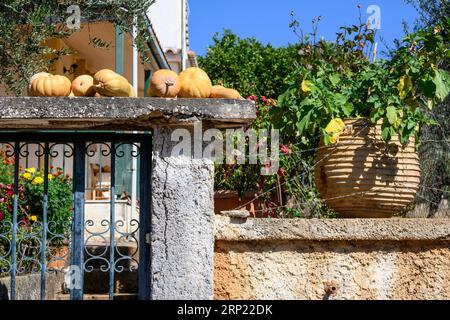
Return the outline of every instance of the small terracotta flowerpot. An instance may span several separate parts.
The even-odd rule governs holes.
[[[215,214],[219,214],[223,211],[238,210],[248,210],[253,217],[262,217],[264,214],[264,200],[262,197],[258,197],[259,193],[256,191],[251,191],[247,192],[244,196],[240,196],[238,192],[229,190],[221,190],[215,192],[214,201],[214,206]]]

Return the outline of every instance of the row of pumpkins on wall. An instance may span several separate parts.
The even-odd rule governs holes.
[[[97,72],[93,77],[89,75],[80,75],[71,82],[66,76],[54,75],[43,72],[35,74],[30,80],[28,90],[29,96],[48,97],[80,96],[83,97],[137,97],[135,90],[126,78],[109,69],[104,69]],[[184,98],[215,98],[242,99],[241,95],[236,90],[223,87],[224,86],[213,86],[211,81],[206,72],[199,68],[191,67],[178,74],[170,70],[158,70],[152,76],[150,83],[150,90],[151,96],[156,97],[173,98],[177,97]]]

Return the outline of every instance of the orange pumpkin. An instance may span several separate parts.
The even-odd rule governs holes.
[[[72,82],[72,86],[71,86],[73,94],[76,96],[84,96],[91,97],[95,95],[95,91],[93,86],[94,84],[94,80],[92,76],[88,75],[82,75],[75,78]]]
[[[30,91],[32,96],[48,97],[69,96],[71,92],[71,82],[67,77],[58,75],[49,75],[47,76],[43,76],[36,78],[38,79],[33,80]]]
[[[35,74],[30,78],[28,88],[28,94],[31,95],[32,95],[31,92],[31,88],[33,81],[43,76],[49,76],[50,74],[46,72],[40,72]]]
[[[213,86],[210,98],[215,98],[234,99],[243,99],[239,92],[237,90],[226,88],[222,86],[219,85]]]
[[[175,98],[178,94],[180,90],[180,83],[179,76],[174,71],[162,69],[155,72],[152,76],[150,83],[150,95],[156,97]]]
[[[180,91],[178,96],[182,98],[209,98],[211,94],[212,88],[212,83],[209,77],[206,72],[199,68],[193,67],[187,69],[181,73],[179,77],[180,81]]]

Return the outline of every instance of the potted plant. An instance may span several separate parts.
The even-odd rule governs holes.
[[[261,165],[248,164],[248,159],[246,159],[246,164],[237,164],[236,159],[226,164],[217,164],[215,167],[215,195],[214,199],[215,213],[219,215],[221,211],[236,210],[248,210],[254,217],[273,215],[271,207],[276,207],[280,202],[276,192],[265,192],[269,184],[272,185],[272,181],[268,181],[269,177],[264,177],[261,173]],[[257,111],[257,118],[250,127],[257,132],[262,129],[269,130],[271,125],[269,115],[270,109],[276,105],[276,101],[262,96],[253,95],[247,98],[255,103]],[[233,137],[234,140],[243,139],[237,132]],[[250,148],[247,143],[246,149]]]
[[[342,28],[335,43],[323,41],[312,41],[308,38],[302,42],[299,53],[302,57],[298,69],[289,76],[289,85],[279,99],[279,108],[273,109],[272,115],[275,126],[281,130],[281,135],[291,143],[307,148],[317,148],[316,159],[313,169],[317,189],[328,206],[345,217],[389,217],[405,208],[413,199],[418,188],[420,177],[419,161],[415,146],[419,143],[418,135],[422,125],[435,123],[426,113],[449,94],[450,78],[449,73],[440,68],[440,63],[449,57],[448,43],[442,30],[448,30],[449,24],[448,20],[435,27],[407,35],[390,59],[377,61],[374,43],[375,33],[366,23]],[[318,146],[317,137],[322,141]],[[315,40],[317,28],[313,36]]]

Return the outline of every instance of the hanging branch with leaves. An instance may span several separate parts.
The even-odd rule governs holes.
[[[50,69],[53,63],[61,57],[70,53],[69,49],[58,50],[45,45],[45,41],[51,39],[66,39],[79,30],[80,24],[92,21],[109,21],[122,29],[124,33],[129,33],[136,26],[137,36],[133,43],[137,48],[143,61],[148,62],[148,52],[147,43],[151,40],[149,32],[150,23],[146,16],[147,12],[155,0],[107,0],[103,1],[85,0],[36,0],[32,1],[22,0],[4,0],[0,5],[0,84],[4,85],[9,92],[20,96],[24,92],[28,84],[28,80],[31,75],[37,72]],[[91,39],[94,44],[100,47],[107,47],[108,43],[99,39]]]

